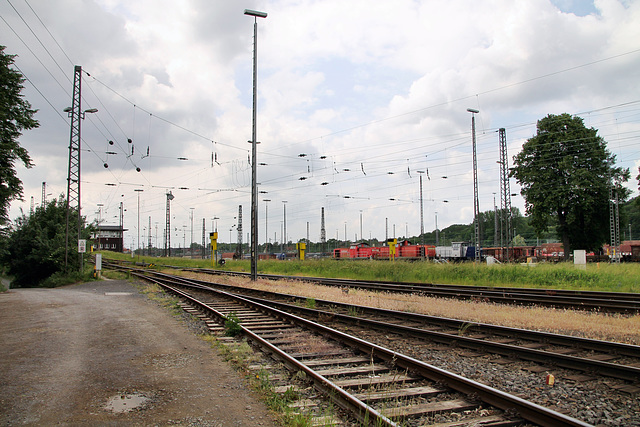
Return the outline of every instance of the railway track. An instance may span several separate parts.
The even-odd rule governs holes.
[[[436,284],[426,283],[365,281],[346,279],[333,279],[314,277],[288,276],[265,274],[258,274],[259,277],[272,280],[299,280],[329,286],[362,289],[381,292],[390,292],[420,294],[427,296],[473,300],[477,301],[521,305],[531,305],[593,311],[608,313],[636,313],[640,311],[640,294],[630,293],[541,289],[453,285]],[[182,270],[217,275],[233,275],[248,277],[250,273],[198,268],[188,268],[174,267]]]
[[[359,423],[369,425],[430,425],[443,414],[450,414],[455,423],[441,425],[469,425],[502,426],[521,424],[583,426],[588,424],[506,393],[446,371],[386,348],[252,299],[217,289],[206,289],[200,284],[191,284],[192,289],[185,291],[186,281],[164,276],[135,273],[146,280],[150,280],[177,295],[197,310],[215,318],[217,322],[237,318],[243,335],[286,366],[293,372],[299,372],[338,407],[347,412]]]
[[[185,283],[218,288],[291,313],[322,322],[330,326],[354,330],[354,326],[382,331],[385,335],[394,334],[400,337],[409,337],[476,351],[480,351],[509,358],[538,363],[541,368],[552,366],[583,372],[586,376],[576,378],[587,380],[594,375],[601,375],[625,380],[626,384],[616,384],[619,388],[630,393],[640,393],[640,346],[487,324],[469,322],[453,319],[315,299],[313,308],[306,307],[309,298],[219,284],[188,278]],[[173,276],[173,280],[184,280]]]

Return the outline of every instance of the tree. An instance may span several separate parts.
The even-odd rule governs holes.
[[[21,199],[23,190],[22,182],[16,175],[15,164],[18,159],[29,169],[33,164],[27,150],[20,146],[18,139],[21,135],[22,130],[35,128],[40,125],[33,117],[37,110],[31,109],[31,105],[23,97],[21,93],[23,88],[22,84],[25,80],[21,73],[10,67],[14,62],[15,55],[9,55],[4,53],[5,46],[0,46],[0,224],[6,224],[9,220],[8,215],[9,205],[12,200]]]
[[[43,207],[39,207],[29,216],[23,215],[15,221],[14,229],[8,235],[4,249],[0,255],[0,263],[7,268],[7,273],[14,277],[11,287],[35,287],[54,274],[65,270],[66,202],[65,198],[61,195],[58,200],[52,200]],[[70,269],[78,270],[79,264],[77,249],[74,245],[69,245],[69,263]],[[88,238],[92,229],[83,226],[81,233],[82,238]]]
[[[629,170],[615,167],[615,156],[608,151],[604,139],[597,135],[597,130],[585,127],[582,118],[566,114],[550,115],[538,121],[536,134],[523,145],[522,151],[515,156],[510,176],[515,178],[522,188],[521,193],[525,199],[526,212],[531,218],[531,223],[538,235],[544,232],[553,221],[557,221],[557,233],[564,246],[565,259],[569,257],[573,249],[597,250],[609,239],[609,211],[610,189],[617,190],[620,202],[626,200],[630,192],[621,185],[630,178]]]

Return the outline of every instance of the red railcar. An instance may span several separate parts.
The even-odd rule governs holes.
[[[366,243],[362,242],[353,244],[348,248],[336,248],[333,252],[333,258],[338,259],[390,259],[390,250],[389,246],[370,246]],[[397,243],[395,257],[397,259],[422,259],[435,257],[435,246],[429,245],[413,245],[407,240]]]

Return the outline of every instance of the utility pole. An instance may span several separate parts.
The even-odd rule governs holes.
[[[268,251],[268,224],[268,202],[272,201],[270,199],[262,199],[265,203],[265,253],[269,252]]]
[[[252,121],[252,140],[250,141],[252,146],[252,185],[251,208],[251,281],[257,281],[257,262],[258,232],[257,228],[258,220],[258,202],[257,179],[257,85],[257,17],[266,18],[268,13],[247,9],[245,9],[243,14],[254,17],[253,69],[253,98]]]
[[[171,256],[171,241],[170,237],[171,233],[170,214],[170,202],[175,198],[170,190],[166,195],[166,211],[165,240],[164,250],[166,258]]]
[[[326,239],[325,218],[325,211],[323,206],[321,209],[321,231],[320,229],[321,235],[321,239],[322,249],[323,255],[326,251]]]
[[[191,256],[193,256],[192,250],[193,244],[193,221],[194,207],[190,208],[190,245],[189,249],[190,249]]]
[[[620,263],[620,241],[619,218],[619,207],[618,192],[611,185],[609,193],[610,215],[610,229],[611,245],[613,252],[611,260],[615,263]]]
[[[479,263],[481,249],[480,245],[479,208],[478,182],[477,169],[476,139],[475,126],[475,114],[479,113],[479,110],[469,108],[466,110],[472,114],[472,137],[473,159],[474,194],[474,224],[475,246],[475,261]]]
[[[496,206],[495,194],[497,193],[493,193],[494,197],[493,199],[494,203],[494,247],[498,247],[498,218],[497,205]]]
[[[506,132],[504,128],[499,128],[500,159],[500,170],[501,214],[500,222],[501,220],[500,246],[505,248],[505,254],[504,261],[509,262],[510,258],[509,250],[512,238],[511,203],[511,195],[509,177],[509,168],[507,152]]]
[[[81,106],[81,79],[82,67],[77,65],[74,68],[74,76],[72,102],[72,106],[64,109],[70,118],[70,132],[69,155],[67,184],[66,217],[65,250],[65,270],[68,264],[70,210],[77,207],[77,214],[76,223],[78,244],[81,237],[82,224],[81,207],[81,199],[80,195],[81,183],[80,177],[81,173],[81,119],[84,119],[86,113],[96,113],[98,110],[94,108],[82,111]],[[83,254],[79,253],[80,272],[82,272],[83,266]]]
[[[419,175],[420,190],[420,227],[421,241],[423,245],[425,243],[424,238],[424,221],[423,200],[423,180],[422,175],[425,171],[418,171]]]
[[[236,254],[238,259],[242,259],[243,253],[243,230],[242,209],[242,205],[239,205],[238,217],[237,232],[238,233],[237,237],[237,241]]]
[[[385,242],[388,241],[389,238],[388,233],[388,218],[385,218]]]
[[[124,222],[124,213],[123,202],[120,202],[119,223],[119,227],[120,239],[119,244],[120,246],[119,251],[122,252],[124,251],[124,230],[123,226]]]
[[[283,239],[282,237],[284,247],[287,243],[287,237],[286,218],[286,205],[287,201],[282,200],[283,206]],[[283,251],[284,253],[284,248]]]
[[[206,242],[205,238],[206,226],[206,220],[204,217],[202,220],[202,245],[201,258],[204,259],[206,258]]]
[[[137,238],[136,249],[140,250],[140,193],[144,190],[142,189],[134,189],[134,190],[137,194]]]

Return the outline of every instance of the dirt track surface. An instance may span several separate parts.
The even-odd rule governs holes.
[[[139,425],[232,426],[276,426],[264,406],[246,388],[243,380],[209,346],[169,313],[138,293],[137,289],[125,281],[103,281],[52,289],[16,289],[0,294],[0,425],[94,425],[106,426]],[[145,402],[133,410],[121,413],[140,402]]]

